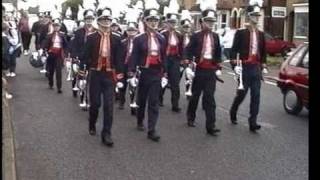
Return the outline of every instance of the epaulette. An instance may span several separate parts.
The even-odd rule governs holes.
[[[202,31],[200,30],[198,30],[193,33],[198,33]]]
[[[96,31],[93,32],[89,33],[88,32],[87,36],[90,36],[96,33],[99,33]]]
[[[58,31],[60,32],[59,33],[64,34],[66,33],[62,31]]]
[[[169,30],[165,29],[161,31],[159,32],[162,33],[163,33],[168,31]]]
[[[144,33],[146,32],[138,34],[134,37],[137,38],[147,33]]]
[[[115,32],[112,32],[112,34],[117,35],[115,36],[121,37],[121,35]]]
[[[125,43],[123,42],[127,41],[127,39],[123,39],[122,41],[121,39],[121,43]]]

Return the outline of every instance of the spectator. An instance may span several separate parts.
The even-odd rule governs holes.
[[[43,18],[43,14],[41,11],[38,15],[39,20],[33,23],[31,30],[31,31],[33,34],[34,36],[35,34],[35,46],[36,50],[39,50],[41,45],[40,44],[40,29],[41,31],[40,27],[43,21],[44,17]]]
[[[7,35],[8,33],[9,27],[7,23],[6,22],[2,22],[2,71],[4,74],[4,71],[8,70],[9,58],[9,49],[10,45],[9,40]],[[7,90],[7,82],[3,75],[2,78],[2,84],[5,91],[5,96],[7,99],[11,99],[12,97],[12,96]]]
[[[10,46],[9,49],[9,57],[10,55],[9,62],[9,72],[5,75],[8,77],[15,77],[16,75],[15,71],[16,69],[16,58],[21,56],[21,40],[18,32],[16,23],[14,21],[10,21],[8,22],[9,26],[8,38]]]
[[[223,43],[224,45],[224,53],[225,57],[229,60],[230,58],[230,54],[233,43],[233,41],[236,30],[235,28],[230,28],[232,29],[226,28],[226,32],[223,38],[222,44]]]
[[[23,44],[24,55],[28,55],[29,51],[30,43],[32,35],[30,29],[29,25],[29,21],[28,14],[24,11],[22,9],[21,13],[21,17],[18,24],[18,28],[21,33],[22,44]]]

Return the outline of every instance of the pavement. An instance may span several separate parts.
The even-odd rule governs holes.
[[[112,131],[115,144],[113,148],[104,147],[100,141],[100,133],[95,136],[88,136],[88,113],[79,109],[79,100],[72,97],[71,83],[65,81],[67,76],[63,75],[63,94],[57,94],[56,89],[52,90],[48,89],[47,79],[28,63],[28,59],[22,56],[17,63],[17,77],[9,79],[10,88],[14,96],[12,100],[12,115],[13,131],[16,155],[17,179],[26,180],[150,180],[278,180],[286,179],[291,180],[301,180],[308,179],[309,162],[308,151],[309,140],[308,111],[304,109],[298,116],[288,115],[283,108],[281,91],[275,85],[263,83],[261,89],[261,101],[258,122],[262,125],[262,129],[256,134],[250,133],[248,128],[249,94],[239,109],[238,117],[239,125],[231,125],[228,112],[236,92],[236,84],[230,70],[224,70],[222,77],[226,83],[217,83],[215,96],[217,105],[216,115],[217,119],[216,126],[222,130],[218,137],[208,136],[205,131],[205,116],[199,103],[196,120],[196,128],[187,128],[185,111],[187,107],[187,101],[184,95],[184,88],[182,88],[180,103],[182,110],[180,114],[171,112],[170,97],[170,92],[166,91],[164,105],[161,109],[157,129],[162,138],[158,144],[147,139],[146,132],[140,132],[136,130],[136,119],[130,115],[129,104],[122,110],[118,110],[115,104],[113,126]],[[102,129],[101,112],[97,125],[97,133]]]

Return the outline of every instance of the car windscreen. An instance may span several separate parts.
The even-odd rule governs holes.
[[[297,48],[296,52],[294,52],[290,58],[289,65],[296,66],[298,66],[300,64],[301,60],[303,57],[308,47],[307,46],[303,46],[299,48]]]

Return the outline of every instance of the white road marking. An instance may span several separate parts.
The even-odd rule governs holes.
[[[265,81],[267,80],[263,81],[267,84],[275,86],[277,86],[277,83],[270,81]],[[236,73],[227,71],[227,74],[234,76],[235,74]]]
[[[269,81],[263,81],[267,84],[271,84],[269,85],[277,86],[277,83],[276,83]]]

